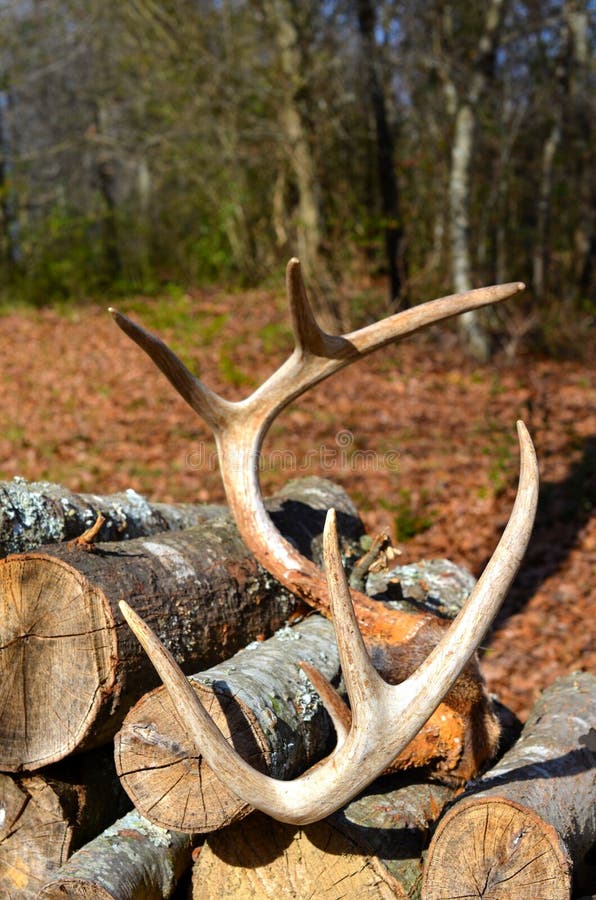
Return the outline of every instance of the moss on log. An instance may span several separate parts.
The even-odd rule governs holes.
[[[112,825],[96,838],[74,854],[71,858],[44,886],[38,895],[39,900],[144,900],[161,900],[171,897],[182,875],[191,865],[192,839],[189,835],[163,830],[143,819],[137,811],[133,811]]]

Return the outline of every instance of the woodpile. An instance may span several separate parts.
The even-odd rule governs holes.
[[[541,698],[519,737],[514,718],[500,707],[504,736],[499,763],[463,791],[408,770],[385,776],[342,809],[322,821],[302,826],[283,824],[254,811],[225,788],[201,758],[170,700],[119,621],[116,599],[134,600],[184,663],[194,688],[230,742],[253,766],[278,778],[291,778],[323,757],[334,744],[334,727],[300,664],[309,663],[341,691],[341,673],[331,622],[315,614],[301,621],[302,608],[254,562],[239,540],[225,509],[209,509],[198,526],[83,547],[66,541],[12,555],[0,564],[3,611],[0,659],[4,683],[10,683],[0,711],[0,894],[10,898],[155,898],[172,896],[184,873],[186,898],[286,896],[332,898],[344,896],[448,898],[472,893],[473,885],[486,885],[476,896],[558,900],[590,887],[589,851],[595,838],[596,678],[583,672],[558,680]],[[330,505],[341,508],[345,547],[356,559],[362,528],[350,502],[334,485],[308,479],[267,502],[280,527],[319,562],[323,510]],[[368,588],[384,591],[388,603],[423,605],[455,614],[471,585],[466,576],[447,563],[401,568],[394,565],[368,575]],[[77,730],[72,709],[82,705],[89,681],[102,699]],[[467,861],[454,868],[453,858]]]
[[[123,621],[117,603],[124,598],[150,622],[189,674],[231,655],[250,641],[272,634],[297,610],[297,601],[274,581],[244,546],[227,512],[206,520],[202,526],[115,543],[95,543],[92,548],[72,542],[49,545],[28,552],[13,554],[0,562],[0,619],[2,626],[0,677],[12,687],[0,708],[0,772],[32,771],[62,759],[69,754],[104,744],[114,736],[131,704],[159,681],[151,664]],[[348,500],[326,482],[317,491],[306,481],[307,502],[300,500],[300,486],[293,493],[291,488],[270,503],[271,511],[291,539],[297,529],[305,551],[314,552],[322,529],[325,503],[338,503],[344,512],[342,523],[348,537],[357,537],[362,529]]]
[[[263,640],[298,613],[299,605],[256,562],[243,545],[225,508],[192,508],[192,518],[203,525],[186,528],[190,507],[182,506],[177,521],[167,531],[154,534],[155,516],[148,523],[149,536],[87,545],[75,541],[50,544],[10,555],[0,562],[0,674],[4,688],[0,705],[0,896],[33,897],[43,882],[78,848],[131,807],[114,770],[112,740],[131,704],[159,681],[119,615],[117,603],[123,596],[144,610],[190,672],[225,658],[252,640]],[[342,490],[320,479],[306,479],[289,485],[268,502],[269,512],[287,536],[320,563],[321,532],[327,507],[338,506],[347,549],[356,547],[363,528],[351,503]],[[87,500],[55,486],[43,485],[44,500],[68,497],[68,505],[86,509]],[[12,490],[11,522],[21,524],[31,519],[27,505],[16,515]],[[40,485],[17,484],[20,494],[39,499]],[[93,512],[108,513],[114,502],[94,498]],[[89,520],[83,516],[79,525],[86,528]]]

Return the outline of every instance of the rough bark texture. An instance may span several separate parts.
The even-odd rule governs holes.
[[[49,768],[38,774],[19,778],[6,774],[0,775],[0,896],[10,898],[36,897],[41,886],[67,859],[72,852],[99,833],[117,816],[123,814],[131,804],[119,785],[110,749],[90,753]]]
[[[188,835],[165,830],[146,821],[135,810],[112,825],[98,837],[74,854],[68,862],[40,891],[38,900],[63,900],[68,897],[86,900],[162,900],[171,896],[181,876],[191,866],[192,838]]]
[[[486,776],[471,785],[464,796],[441,821],[428,851],[424,879],[424,900],[436,900],[468,896],[498,898],[522,897],[526,900],[567,900],[571,895],[574,864],[580,864],[596,838],[596,677],[587,673],[575,673],[558,680],[544,693],[534,708],[517,743]],[[467,863],[455,869],[452,860],[457,857]]]
[[[231,655],[249,641],[277,630],[295,610],[297,601],[264,571],[245,547],[228,515],[223,515],[197,528],[119,543],[94,545],[93,553],[69,544],[46,546],[37,552],[11,556],[0,563],[0,679],[11,688],[0,695],[0,769],[7,771],[32,770],[59,760],[75,750],[101,745],[113,736],[133,702],[159,682],[149,661],[120,615],[117,602],[123,598],[147,620],[187,672],[195,672]],[[328,506],[339,508],[342,534],[357,537],[362,527],[345,493],[324,480],[310,479],[292,484],[268,504],[277,526],[309,556],[317,551]]]
[[[98,537],[101,541],[117,541],[196,526],[224,513],[226,507],[205,505],[150,503],[142,496],[132,490],[105,496],[74,493],[60,485],[44,482],[29,482],[17,476],[11,482],[0,482],[0,556],[31,550],[41,545],[71,540],[77,537],[94,524],[101,513],[105,520]]]
[[[430,827],[454,792],[451,788],[434,784],[403,784],[394,778],[380,780],[363,795],[325,821],[302,827],[278,823],[259,813],[208,837],[193,870],[193,900],[217,900],[228,897],[256,898],[282,896],[304,900],[314,897],[335,900],[339,897],[419,898],[422,873],[421,855]]]
[[[315,615],[290,629],[286,627],[265,642],[253,644],[223,664],[191,677],[195,689],[226,736],[251,764],[281,779],[293,778],[327,752],[333,739],[333,729],[318,697],[297,663],[306,659],[330,681],[336,683],[340,676],[339,661],[331,622]],[[247,814],[249,807],[227,791],[197,753],[192,741],[177,716],[166,689],[161,687],[143,697],[129,712],[115,741],[116,766],[124,788],[141,813],[159,825],[194,832],[214,831]],[[368,582],[380,591],[391,585],[400,605],[405,606],[404,594],[425,609],[431,606],[456,612],[474,583],[472,577],[445,560],[395,568],[384,575],[369,576]],[[436,715],[396,761],[396,768],[414,767],[420,755],[441,765],[454,751],[437,741]],[[501,717],[506,728],[506,712]],[[401,589],[396,579],[403,578]]]
[[[285,628],[263,643],[256,642],[224,663],[191,677],[196,691],[216,722],[237,751],[257,768],[279,778],[291,778],[321,757],[330,746],[333,729],[316,693],[299,667],[299,660],[310,661],[329,681],[338,681],[339,661],[331,622],[315,615],[291,628]],[[161,687],[142,698],[129,713],[115,741],[116,766],[122,785],[139,811],[156,824],[191,832],[204,832],[220,828],[249,812],[250,808],[226,789],[197,753],[193,743],[176,714],[166,690]]]

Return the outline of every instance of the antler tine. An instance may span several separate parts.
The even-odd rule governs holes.
[[[287,265],[286,274],[286,289],[296,349],[303,355],[310,354],[321,357],[328,357],[344,348],[345,341],[340,337],[329,335],[320,328],[313,314],[302,278],[300,262],[297,258],[292,258]]]
[[[109,311],[119,328],[144,350],[193,410],[199,414],[216,434],[224,427],[230,415],[230,409],[232,405],[216,394],[193,375],[175,353],[161,340],[115,309],[110,306]]]
[[[384,682],[375,669],[371,661],[358,625],[348,582],[342,563],[337,531],[336,516],[335,510],[329,510],[325,523],[323,537],[323,554],[330,601],[330,614],[334,623],[341,667],[355,723],[358,724],[359,711],[367,704],[379,698]]]
[[[298,260],[291,259],[287,268],[287,288],[296,344],[293,354],[254,393],[241,402],[226,402],[195,378],[173,352],[161,341],[119,313],[112,311],[116,322],[154,361],[193,409],[202,415],[215,432],[221,472],[229,506],[244,541],[260,562],[287,587],[318,609],[326,610],[328,606],[327,586],[317,567],[282,537],[265,510],[259,482],[258,463],[260,447],[270,425],[277,414],[295,398],[336,371],[364,355],[443,319],[508,298],[524,288],[521,282],[483,288],[461,294],[452,295],[419,305],[344,336],[331,336],[322,331],[314,319],[305,290]],[[374,602],[364,594],[352,593],[358,599],[359,611],[367,610],[373,615]],[[401,639],[409,639],[402,629]]]
[[[352,718],[350,709],[342,697],[329,681],[311,664],[305,661],[300,661],[299,665],[319,695],[319,697],[331,720],[335,729],[338,747],[344,743],[350,729]]]
[[[226,786],[244,801],[282,821],[304,824],[325,817],[346,803],[377,777],[412,739],[451,687],[482,639],[509,588],[525,552],[536,509],[538,490],[538,470],[531,438],[522,423],[518,423],[521,461],[520,479],[516,499],[508,524],[484,573],[455,621],[439,644],[414,674],[401,684],[390,685],[382,681],[364,657],[361,637],[357,632],[346,580],[339,573],[340,560],[333,514],[329,514],[325,532],[325,551],[334,615],[334,624],[354,703],[352,724],[347,737],[325,761],[293,781],[279,781],[254,770],[229,746],[204,709],[172,657],[142,620],[124,604],[120,604],[123,614],[151,658],[199,752]]]

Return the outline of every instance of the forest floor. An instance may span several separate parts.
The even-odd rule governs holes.
[[[399,345],[385,349],[343,371],[291,405],[273,425],[263,451],[262,481],[266,493],[300,475],[323,475],[343,485],[356,504],[370,533],[390,529],[405,564],[422,558],[448,557],[479,575],[498,540],[514,499],[518,468],[515,420],[524,419],[535,441],[541,472],[540,504],[535,529],[524,564],[483,651],[483,668],[492,690],[523,719],[541,690],[558,676],[580,668],[596,671],[596,622],[593,587],[596,564],[596,523],[592,516],[596,451],[595,370],[578,363],[529,357],[479,366],[461,355],[452,326],[444,325]],[[131,488],[157,501],[223,501],[211,435],[153,366],[96,305],[13,311],[0,316],[0,377],[3,399],[0,415],[0,479],[53,480],[80,492],[105,493]],[[231,400],[244,396],[282,362],[292,345],[283,296],[268,291],[233,293],[210,290],[187,294],[176,292],[161,300],[138,298],[121,303],[120,308],[160,334],[210,386]]]

